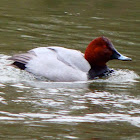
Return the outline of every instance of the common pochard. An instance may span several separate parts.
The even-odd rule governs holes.
[[[104,37],[99,37],[90,42],[90,43],[87,47],[84,54],[77,50],[69,49],[55,46],[43,47],[36,48],[31,50],[26,53],[14,55],[8,59],[15,61],[11,64],[14,66],[27,71],[34,74],[35,75],[46,77],[48,80],[58,82],[67,82],[80,81],[84,81],[98,77],[102,76],[106,73],[110,73],[112,71],[107,67],[106,63],[110,60],[115,59],[127,61],[130,61],[131,59],[121,54],[116,50],[111,42],[108,38]]]

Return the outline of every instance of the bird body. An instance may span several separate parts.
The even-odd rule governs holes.
[[[131,60],[131,59],[120,54],[114,47],[110,40],[104,37],[100,37],[95,39],[90,43],[86,49],[85,54],[84,54],[77,50],[69,49],[62,47],[53,46],[36,48],[31,50],[26,53],[14,55],[8,59],[15,61],[11,64],[23,70],[25,70],[36,75],[42,76],[47,78],[49,80],[59,82],[66,82],[81,81],[85,81],[89,79],[93,79],[97,76],[99,76],[108,71],[109,71],[109,69],[106,64],[109,60],[115,59],[126,60]]]

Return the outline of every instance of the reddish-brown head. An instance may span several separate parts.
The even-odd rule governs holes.
[[[88,47],[86,49],[85,54],[85,58],[90,64],[90,65],[94,66],[95,65],[99,66],[103,66],[107,64],[105,63],[109,61],[112,54],[113,54],[112,47],[113,46],[111,42],[107,38],[103,37],[99,37],[95,39],[88,45]]]
[[[91,66],[105,66],[108,61],[114,59],[124,60],[128,61],[126,60],[131,60],[131,59],[122,55],[118,52],[117,51],[114,47],[110,40],[108,38],[104,37],[99,37],[95,39],[88,45],[87,49],[86,47],[85,55],[85,59],[89,62]]]

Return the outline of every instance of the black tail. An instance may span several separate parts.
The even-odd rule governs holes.
[[[12,65],[19,68],[19,69],[24,70],[25,70],[26,66],[25,68],[25,64],[18,62],[14,62]]]
[[[18,54],[13,56],[7,59],[10,60],[14,61],[12,64],[12,66],[16,67],[22,70],[25,70],[27,62],[28,63],[34,56],[35,58],[35,54],[33,52],[29,52],[22,54]]]

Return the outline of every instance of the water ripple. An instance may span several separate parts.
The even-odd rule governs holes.
[[[115,73],[109,76],[108,78],[98,79],[86,82],[66,82],[68,83],[60,82],[52,82],[42,81],[41,79],[37,79],[32,75],[28,73],[14,68],[10,66],[6,59],[10,56],[2,55],[0,57],[0,80],[1,84],[0,85],[4,91],[0,91],[0,102],[5,106],[7,111],[0,111],[0,120],[4,122],[6,120],[9,122],[16,123],[16,121],[20,121],[23,123],[31,125],[44,125],[42,124],[35,124],[44,122],[52,123],[63,123],[96,122],[127,122],[135,126],[140,127],[139,109],[140,105],[139,96],[130,95],[129,89],[131,91],[138,82],[139,77],[134,71],[117,69]],[[7,82],[13,92],[10,93],[15,96],[10,96],[10,101],[7,91],[6,92]],[[8,111],[10,106],[16,106],[16,114],[14,110]],[[23,111],[25,106],[27,111]]]

